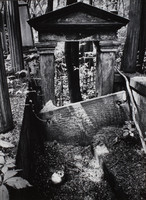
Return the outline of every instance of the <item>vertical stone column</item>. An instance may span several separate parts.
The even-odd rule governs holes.
[[[45,103],[50,100],[55,104],[55,98],[54,81],[54,76],[55,72],[54,63],[54,50],[56,46],[56,42],[51,42],[41,43],[41,42],[36,45],[40,56],[40,71],[41,83],[41,87],[43,94],[43,99],[44,103]]]
[[[146,77],[144,76],[135,76],[131,78],[130,79],[130,84],[132,91],[133,97],[137,108],[137,112],[135,112],[135,116],[137,121],[138,121],[139,124],[144,137],[145,137],[144,132],[146,135]]]
[[[100,96],[108,94],[113,92],[114,74],[115,58],[115,54],[119,45],[119,42],[115,41],[101,41],[96,43],[95,44],[95,45],[97,49],[97,58],[96,75],[96,92],[97,96]]]
[[[10,50],[12,66],[13,70],[16,72],[21,70],[24,69],[23,53],[22,48],[21,32],[20,28],[19,13],[18,5],[18,1],[6,1],[6,13],[7,21],[8,31],[10,46]]]

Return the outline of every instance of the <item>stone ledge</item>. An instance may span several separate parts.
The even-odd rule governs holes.
[[[146,76],[137,76],[130,78],[130,86],[140,94],[146,96]]]
[[[65,106],[54,108],[50,114],[50,110],[40,113],[40,117],[44,120],[50,119],[50,124],[45,124],[44,129],[46,136],[47,140],[57,140],[62,141],[73,144],[77,142],[81,137],[81,136],[86,134],[89,138],[99,130],[99,128],[111,125],[122,125],[125,121],[129,119],[129,108],[127,102],[125,102],[126,98],[126,94],[125,91],[123,91],[107,95],[76,103],[73,103]],[[118,102],[122,102],[121,106],[118,106]]]

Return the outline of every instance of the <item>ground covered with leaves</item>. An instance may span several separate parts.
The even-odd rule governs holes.
[[[8,84],[10,99],[11,108],[13,119],[13,129],[9,131],[6,133],[1,133],[0,136],[0,200],[14,200],[14,199],[12,194],[17,194],[25,188],[27,187],[31,187],[31,186],[28,182],[28,181],[19,176],[19,171],[21,171],[21,169],[16,169],[16,157],[18,146],[21,128],[23,119],[25,103],[25,99],[27,91],[27,82],[18,78],[13,77],[15,76],[8,76]]]
[[[12,143],[14,146],[15,147],[5,150],[9,155],[10,157],[15,158],[16,156],[19,139],[22,124],[23,116],[24,112],[25,102],[26,93],[25,93],[27,86],[19,80],[17,80],[19,83],[19,85],[15,86],[15,89],[13,89],[13,93],[12,94],[12,89],[13,88],[9,87],[10,99],[12,114],[13,118],[13,122],[14,128],[10,131],[6,133],[1,133],[0,135],[0,139],[4,140],[4,141]]]
[[[18,192],[14,195],[15,197],[11,200],[20,199],[27,200],[31,199],[44,200],[48,199],[53,200],[132,200],[142,200],[146,199],[145,182],[144,156],[138,134],[131,122],[127,122],[125,126],[121,127],[106,127],[98,131],[96,135],[93,138],[90,144],[86,146],[76,145],[77,146],[58,143],[57,141],[45,143],[43,153],[37,146],[34,152],[33,163],[34,163],[32,176],[33,178],[33,190],[29,189],[24,191]],[[9,91],[14,125],[14,129],[6,133],[0,135],[0,139],[12,143],[15,147],[5,149],[4,152],[10,157],[15,159],[16,155],[22,123],[24,112],[26,93],[27,95],[27,81],[25,77],[17,78],[17,75],[13,76],[9,75],[8,79]],[[52,180],[52,176],[57,174],[61,175],[61,182],[56,184]],[[56,93],[60,99],[60,88],[59,86]],[[104,152],[101,156],[95,150],[95,149]],[[65,83],[66,89],[68,85]],[[93,92],[93,88],[89,88]],[[68,98],[64,100],[68,102]],[[102,151],[106,149],[109,151]],[[66,98],[67,94],[63,97]],[[58,80],[61,80],[59,76]],[[41,197],[37,194],[41,194]]]
[[[7,81],[8,79],[8,85],[10,100],[12,114],[13,120],[13,129],[5,133],[1,133],[0,136],[0,140],[6,142],[10,143],[10,149],[8,143],[6,148],[3,148],[3,146],[1,146],[1,150],[8,156],[14,159],[15,159],[17,152],[17,150],[19,139],[22,123],[24,111],[26,94],[27,88],[27,84],[26,80],[22,80],[13,76],[8,76]]]
[[[34,153],[34,160],[33,189],[28,189],[24,191],[17,191],[12,199],[12,200],[20,198],[23,193],[23,200],[35,199],[42,200],[48,199],[53,200],[65,200],[69,199],[78,200],[76,199],[85,200],[142,200],[146,199],[145,182],[144,155],[141,146],[140,140],[137,132],[134,126],[131,122],[126,122],[126,125],[122,127],[106,127],[98,131],[97,133],[93,138],[90,145],[85,146],[75,145],[77,146],[58,143],[57,141],[51,142],[46,142],[44,145],[44,153],[40,152],[37,146]],[[14,80],[17,82],[12,92],[10,82],[9,87],[11,106],[13,115],[14,129],[6,133],[0,135],[0,139],[13,144],[15,147],[5,149],[4,152],[10,157],[15,159],[17,150],[22,123],[24,113],[25,101],[27,90],[27,82],[20,80]],[[108,153],[106,152],[103,156],[98,155],[96,157],[94,149],[98,146],[104,146],[108,149]],[[59,172],[59,173],[63,173],[62,182],[58,184],[52,182],[52,175]],[[99,158],[99,162],[97,161],[97,157]],[[35,189],[35,195],[33,194]],[[37,194],[41,194],[41,197]]]
[[[90,145],[86,146],[76,146],[54,142],[48,142],[44,144],[45,149],[43,155],[37,147],[34,153],[34,184],[42,195],[42,199],[59,200],[65,200],[69,199],[78,200],[76,199],[85,200],[145,200],[145,181],[144,160],[144,156],[136,129],[126,124],[124,127],[107,127],[98,131]],[[62,173],[62,178],[60,183],[53,183],[52,174]],[[95,150],[97,148],[97,156]],[[106,146],[108,150],[105,151]]]
[[[115,129],[114,133],[111,127],[108,132],[107,130],[106,144],[110,152],[104,159],[104,163],[103,168],[105,177],[116,197],[116,199],[121,199],[121,200],[125,199],[129,200],[133,199],[134,200],[144,200],[146,196],[145,179],[145,157],[143,152],[141,148],[141,145],[139,137],[137,131],[133,129],[133,131],[129,130],[130,134],[129,135],[125,132],[128,132],[127,125],[121,129]]]

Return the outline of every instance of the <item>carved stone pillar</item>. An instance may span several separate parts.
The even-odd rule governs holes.
[[[43,99],[44,103],[45,103],[50,100],[52,100],[55,105],[55,98],[54,81],[54,76],[55,72],[54,65],[54,50],[56,46],[56,42],[41,43],[41,42],[36,45],[40,56],[40,71],[41,83],[41,87],[43,94]]]
[[[97,58],[96,75],[96,92],[97,96],[100,96],[108,94],[113,92],[114,74],[115,58],[115,54],[119,45],[119,42],[115,41],[101,41],[97,43],[95,43],[97,50],[97,54],[98,54]]]

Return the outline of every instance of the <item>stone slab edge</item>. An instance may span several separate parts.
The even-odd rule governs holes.
[[[140,94],[146,97],[146,77],[145,76],[141,77],[143,76],[136,76],[131,78],[130,79],[130,86]]]

